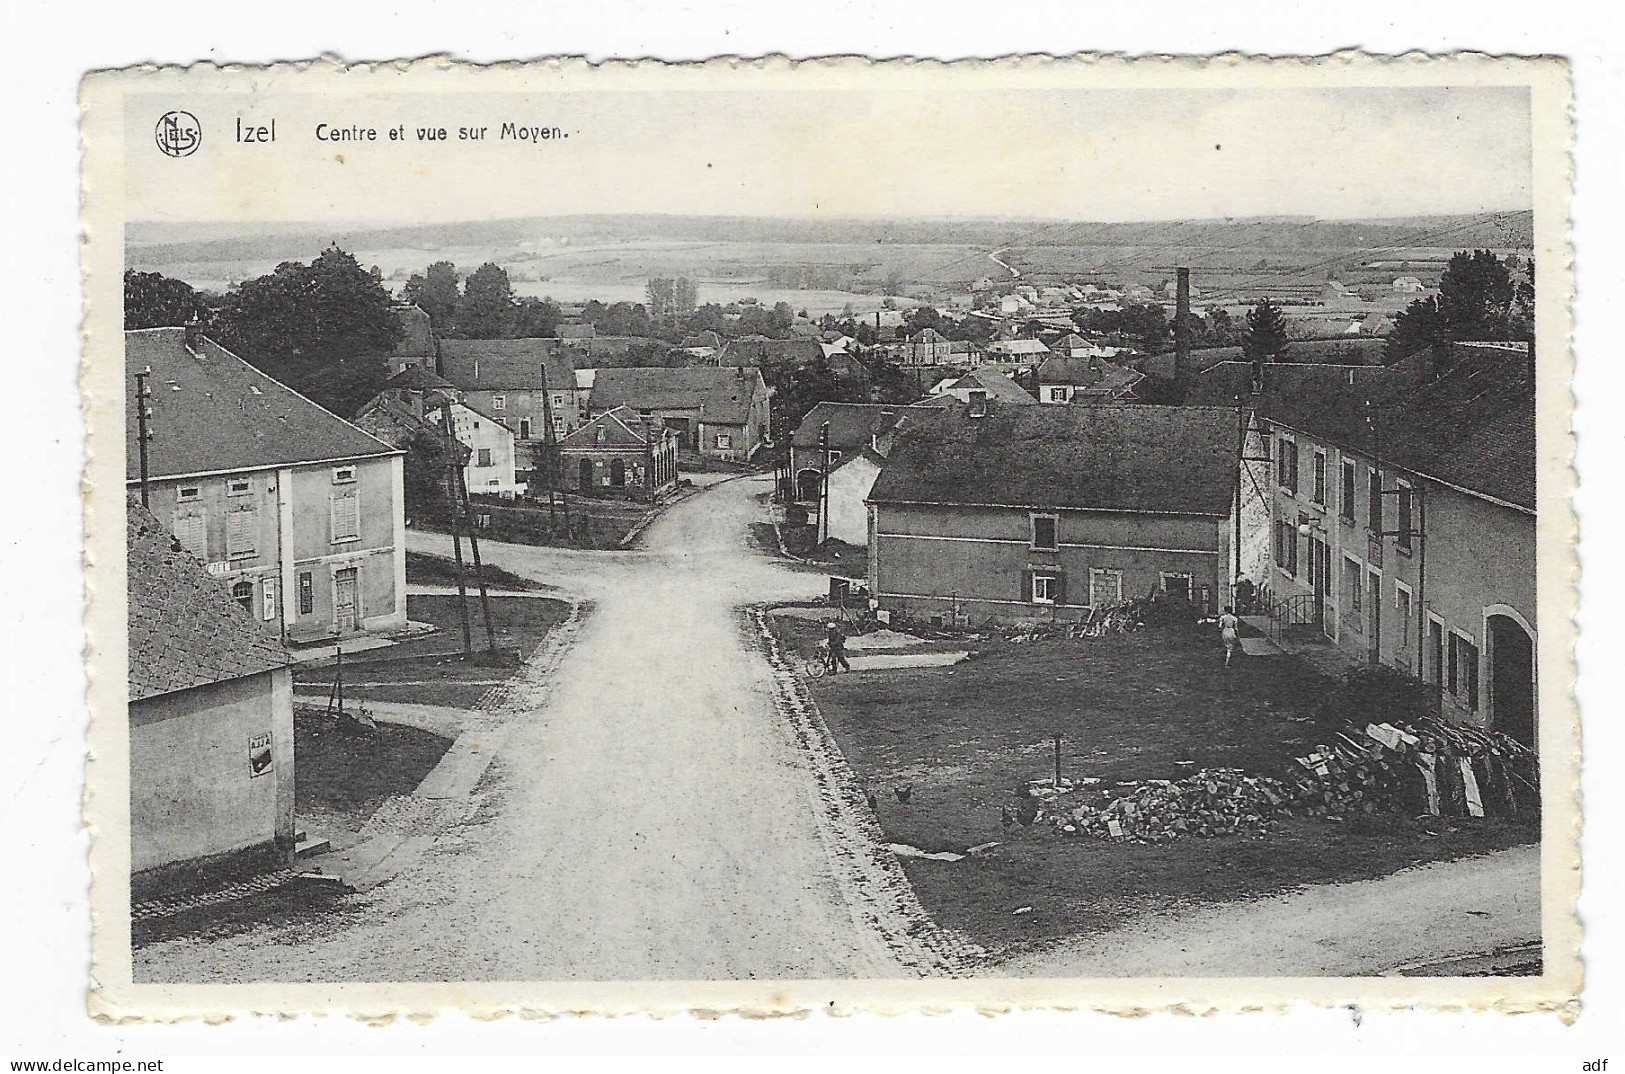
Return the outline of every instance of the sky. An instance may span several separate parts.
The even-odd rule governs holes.
[[[159,102],[133,97],[127,110],[129,219],[326,220],[395,223],[595,213],[824,217],[1015,217],[1103,221],[1279,215],[1357,218],[1524,209],[1531,205],[1529,94],[1519,87],[1194,90],[1033,87],[945,90],[849,88],[733,90],[704,91],[216,96],[187,100],[205,130],[204,151],[178,162],[148,149]],[[502,121],[559,128],[568,138],[538,143],[496,140]],[[233,146],[234,123],[278,120],[275,146]],[[379,142],[320,141],[314,131],[322,123],[374,127]],[[418,142],[416,128],[443,125],[453,133],[446,143]],[[488,126],[484,142],[458,142],[456,129]],[[397,123],[406,129],[400,143],[382,136]]]

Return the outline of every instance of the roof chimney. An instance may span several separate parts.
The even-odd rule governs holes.
[[[196,351],[201,343],[203,334],[201,322],[195,318],[185,323],[183,330],[184,346],[191,351]]]
[[[1176,302],[1174,326],[1176,395],[1181,402],[1192,372],[1190,368],[1191,363],[1189,329],[1190,301],[1190,268],[1176,268]]]

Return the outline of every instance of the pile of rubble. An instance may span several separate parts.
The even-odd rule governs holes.
[[[1534,752],[1499,732],[1423,717],[1366,726],[1363,731],[1341,734],[1297,760],[1285,779],[1251,775],[1234,768],[1203,769],[1186,778],[1133,781],[1102,788],[1098,779],[1036,781],[1018,792],[1018,809],[1060,833],[1143,843],[1163,843],[1186,836],[1263,836],[1278,819],[1302,814],[1333,820],[1378,813],[1470,817],[1514,814],[1539,807]]]

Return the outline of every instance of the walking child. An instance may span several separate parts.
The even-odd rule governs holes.
[[[1224,663],[1226,667],[1230,666],[1233,657],[1239,646],[1239,628],[1240,622],[1232,607],[1226,606],[1218,619],[1224,651]]]
[[[838,623],[834,620],[829,620],[826,625],[826,635],[825,639],[827,648],[829,668],[831,674],[837,673],[838,668],[848,672],[852,671],[844,652],[844,636]]]

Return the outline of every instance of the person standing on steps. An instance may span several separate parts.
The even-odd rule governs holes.
[[[1239,647],[1239,630],[1240,622],[1232,607],[1226,606],[1218,619],[1218,623],[1224,648],[1224,666],[1229,667],[1233,657]]]
[[[831,674],[837,673],[838,667],[850,673],[852,669],[846,658],[844,650],[845,641],[843,633],[838,622],[832,619],[826,622],[826,633],[825,637],[829,670]]]

